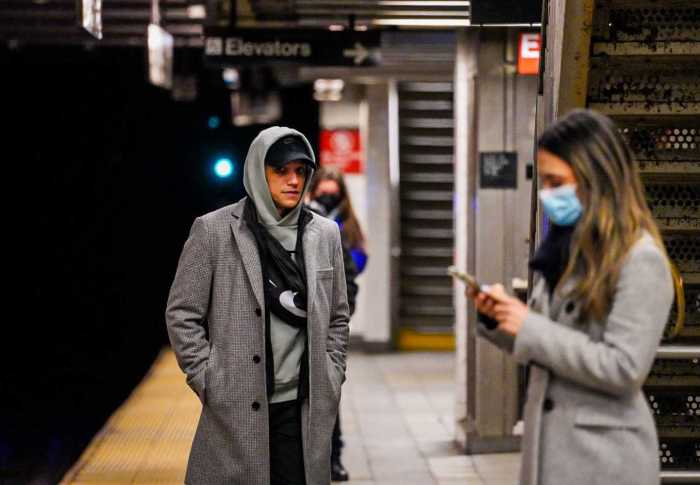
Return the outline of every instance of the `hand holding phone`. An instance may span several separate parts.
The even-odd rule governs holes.
[[[449,275],[462,281],[469,286],[473,293],[477,294],[484,291],[484,288],[478,282],[474,276],[464,272],[459,271],[456,266],[449,266],[447,270]]]

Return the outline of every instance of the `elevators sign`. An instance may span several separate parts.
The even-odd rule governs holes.
[[[287,62],[313,65],[364,66],[380,64],[380,33],[376,31],[359,32],[353,31],[343,31],[337,32],[318,29],[287,29],[283,30],[265,29],[232,29],[208,28],[205,34],[205,59],[212,64],[234,65],[275,62]]]
[[[498,189],[517,189],[517,153],[513,152],[482,152],[480,155],[480,188],[485,189],[493,188]]]

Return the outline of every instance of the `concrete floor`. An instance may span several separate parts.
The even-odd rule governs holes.
[[[343,435],[346,444],[343,453],[343,462],[350,474],[350,485],[516,485],[520,458],[518,453],[467,456],[460,454],[453,444],[454,358],[452,353],[420,353],[373,354],[351,353],[348,364],[348,378],[343,388],[341,406]]]
[[[351,476],[350,485],[511,485],[517,484],[519,454],[462,456],[453,445],[453,420],[454,366],[452,353],[402,353],[371,355],[352,353],[349,358],[348,379],[344,387],[341,408],[345,445],[343,460]],[[186,464],[202,404],[187,386],[171,350],[164,349],[145,378],[121,407],[115,412],[60,482],[65,485],[128,484],[181,484],[184,480]]]

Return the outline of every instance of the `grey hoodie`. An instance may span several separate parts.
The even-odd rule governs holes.
[[[266,178],[264,161],[268,150],[273,143],[284,136],[293,135],[299,136],[306,144],[312,157],[315,161],[312,147],[304,135],[296,130],[285,127],[274,126],[261,131],[251,144],[244,165],[244,187],[255,206],[259,221],[267,230],[288,251],[294,250],[296,245],[298,221],[301,208],[301,203],[283,217],[280,216],[271,196]],[[304,343],[306,336],[304,331],[285,323],[270,312],[270,336],[274,362],[275,390],[270,399],[272,403],[293,400],[297,398],[299,376],[301,357],[305,347]],[[305,197],[313,172],[309,173],[300,201]]]

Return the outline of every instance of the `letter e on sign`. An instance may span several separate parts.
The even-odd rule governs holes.
[[[538,73],[539,66],[540,46],[540,33],[521,33],[519,38],[518,61],[518,73],[528,75]]]

